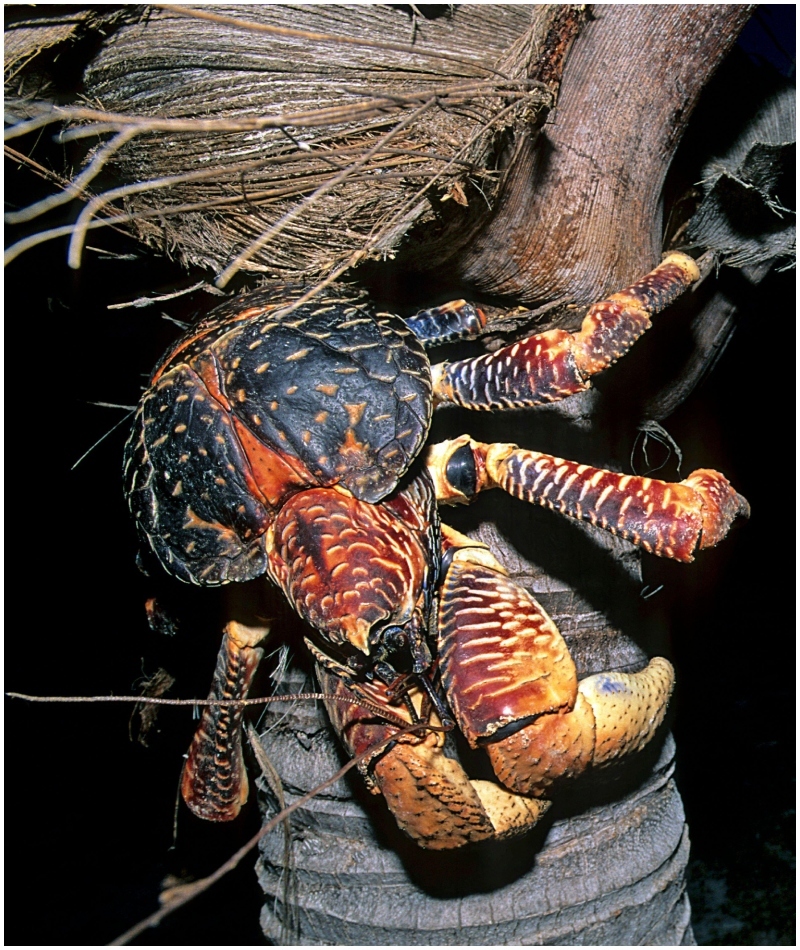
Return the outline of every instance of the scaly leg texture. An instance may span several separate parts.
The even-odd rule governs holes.
[[[668,306],[699,278],[699,270],[691,257],[673,252],[657,267],[634,285],[591,307],[576,334],[558,329],[535,335],[487,355],[433,366],[434,398],[439,404],[455,404],[473,409],[492,410],[527,407],[555,401],[589,388],[592,377],[618,360],[651,325],[650,317]]]
[[[696,551],[714,546],[723,539],[736,517],[749,517],[749,505],[720,472],[704,469],[695,470],[681,483],[671,483],[650,478],[616,473],[521,448],[512,444],[488,444],[475,442],[467,436],[432,446],[426,462],[434,481],[438,500],[447,503],[469,503],[481,490],[500,488],[520,499],[548,507],[571,518],[587,521],[633,542],[652,554],[690,563]]]
[[[673,669],[667,660],[655,657],[641,673],[600,673],[578,682],[569,650],[554,623],[530,594],[510,580],[488,550],[448,529],[446,543],[456,546],[440,597],[439,656],[443,684],[462,732],[473,747],[485,747],[500,782],[519,794],[541,796],[556,781],[574,778],[590,766],[598,766],[642,749],[652,738],[664,718],[673,684]]]
[[[244,710],[243,706],[207,705],[203,711],[200,724],[192,741],[182,775],[181,792],[188,807],[199,817],[213,821],[227,821],[236,818],[248,797],[249,788],[242,750],[241,724]],[[231,621],[226,627],[209,696],[210,700],[240,700],[246,697],[263,653],[256,645],[268,634],[268,628],[252,628]]]

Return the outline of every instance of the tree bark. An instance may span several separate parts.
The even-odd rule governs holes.
[[[644,274],[660,256],[663,238],[662,191],[667,171],[700,94],[749,17],[752,8],[745,5],[599,5],[572,49],[555,113],[536,142],[523,135],[492,218],[450,265],[484,292],[503,295],[533,306],[566,297],[576,304],[589,304]]]

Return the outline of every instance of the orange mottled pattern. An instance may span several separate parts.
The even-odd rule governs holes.
[[[242,474],[253,496],[259,499],[273,512],[278,510],[284,499],[292,493],[313,482],[313,476],[301,461],[287,453],[280,453],[256,437],[249,428],[232,415],[233,428],[249,465],[242,470]]]
[[[601,371],[621,357],[651,325],[649,317],[663,310],[683,293],[700,276],[695,263],[685,255],[674,253],[647,275],[629,287],[592,306],[586,316],[579,332],[575,335],[573,347],[579,371],[587,376]]]
[[[496,836],[496,830],[475,789],[459,764],[427,743],[418,745],[399,745],[388,755],[380,759],[375,766],[375,777],[399,827],[424,847],[434,850],[448,850]]]
[[[700,277],[699,269],[695,261],[689,256],[679,252],[672,252],[652,271],[626,289],[610,296],[609,300],[630,299],[637,301],[647,312],[654,313],[664,309],[677,298]]]
[[[626,299],[618,300],[611,299],[594,305],[585,317],[580,330],[572,340],[572,352],[581,377],[588,377],[600,372],[620,358],[651,325],[648,313],[637,306],[637,302]]]
[[[274,522],[274,538],[269,558],[269,573],[301,615],[335,644],[349,643],[365,653],[369,653],[369,632],[374,625],[384,621],[403,623],[410,619],[419,600],[428,568],[427,555],[418,536],[393,512],[383,506],[366,503],[335,489],[318,488],[295,494],[284,506]]]
[[[450,567],[441,591],[438,653],[443,684],[461,730],[473,746],[502,727],[542,713],[573,708],[577,687],[575,668],[565,643],[553,622],[530,595],[497,570],[480,564],[456,561]]]

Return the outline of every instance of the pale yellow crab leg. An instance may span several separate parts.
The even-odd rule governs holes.
[[[696,551],[714,546],[723,539],[736,517],[749,517],[749,505],[721,473],[707,469],[696,470],[680,483],[672,483],[646,477],[621,474],[521,448],[513,444],[475,442],[466,436],[432,446],[427,457],[427,467],[433,478],[438,501],[451,504],[468,503],[481,491],[497,487],[520,499],[547,507],[572,518],[586,521],[633,542],[653,554],[686,562],[691,562]]]
[[[490,354],[432,367],[434,400],[439,404],[455,404],[480,411],[527,407],[555,401],[589,388],[592,377],[618,360],[651,325],[650,317],[664,309],[699,278],[700,273],[694,259],[678,252],[669,254],[655,269],[631,286],[592,306],[584,319],[580,330],[574,333],[557,329],[534,335]]]
[[[184,766],[181,783],[181,792],[186,803],[196,816],[213,821],[227,821],[236,818],[248,797],[249,787],[243,756],[241,728],[244,706],[208,705],[204,709]],[[246,697],[264,651],[257,646],[270,631],[264,627],[249,627],[232,621],[226,627],[209,696],[210,700],[240,700]]]

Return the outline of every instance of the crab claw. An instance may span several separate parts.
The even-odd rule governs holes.
[[[400,734],[399,718],[413,725],[407,709],[390,704],[385,686],[376,682],[359,684],[357,693],[343,680],[318,663],[317,674],[332,724],[351,754],[365,756],[359,768],[372,794],[382,794],[399,827],[422,847],[431,850],[453,849],[482,840],[505,837],[523,832],[534,825],[551,804],[514,793],[490,781],[470,779],[459,762],[445,754],[442,730],[426,732],[421,725],[419,734]],[[421,710],[422,693],[415,689],[409,695],[417,710]],[[394,722],[383,721],[375,712],[382,707]],[[429,724],[438,728],[439,722],[433,713]]]
[[[579,682],[567,646],[553,622],[529,593],[509,579],[486,547],[445,528],[445,545],[453,554],[441,592],[439,620],[439,655],[442,684],[459,727],[471,746],[485,751],[500,783],[470,778],[460,763],[446,754],[440,721],[433,712],[423,718],[423,699],[418,687],[407,694],[417,713],[413,719],[408,708],[393,703],[388,687],[376,680],[354,684],[319,653],[317,672],[331,722],[351,754],[361,757],[359,769],[373,794],[382,794],[398,825],[423,848],[441,850],[522,833],[536,824],[550,805],[544,798],[551,786],[641,750],[654,736],[664,719],[675,676],[668,660],[656,658],[640,673],[604,672]]]
[[[656,656],[644,670],[636,673],[602,672],[579,681],[568,648],[555,624],[529,592],[509,579],[490,553],[464,537],[472,546],[457,549],[443,584],[440,605],[439,657],[443,684],[461,730],[473,748],[485,748],[498,779],[513,793],[537,797],[547,794],[550,786],[576,777],[590,767],[596,767],[639,751],[653,738],[664,718],[675,678],[671,663]],[[460,539],[451,531],[449,540],[458,544]]]

